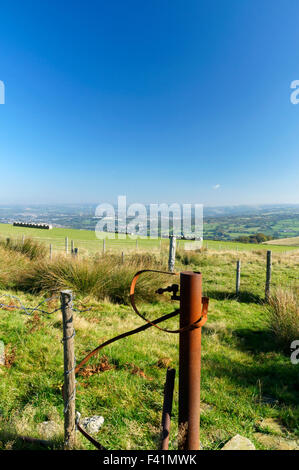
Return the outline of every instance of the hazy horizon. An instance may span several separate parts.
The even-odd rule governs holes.
[[[65,202],[49,203],[46,202],[42,203],[37,202],[33,203],[27,202],[5,203],[0,203],[0,208],[4,208],[19,207],[25,208],[29,210],[32,207],[57,207],[69,207],[76,206],[74,207],[96,206],[104,202],[117,206],[117,202],[113,201],[104,201],[94,202],[73,202],[63,203]],[[277,203],[273,204],[269,203],[258,203],[256,204],[224,204],[218,205],[204,204],[203,207],[212,208],[250,208],[283,207],[299,207],[299,203]],[[128,199],[127,203],[128,205],[132,204],[136,202],[146,205],[155,204],[161,204],[166,202],[162,201],[144,202],[139,200],[137,201],[129,201]],[[169,205],[176,203],[180,204],[184,204],[185,202],[177,201],[170,201],[165,203]],[[191,204],[198,204],[195,202],[187,202]]]

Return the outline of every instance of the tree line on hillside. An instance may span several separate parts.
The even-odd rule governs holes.
[[[259,244],[273,239],[273,237],[262,233],[257,233],[257,234],[245,236],[245,235],[240,236],[234,239],[234,241],[245,243],[250,243]]]

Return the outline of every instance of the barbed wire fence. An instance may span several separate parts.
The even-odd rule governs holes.
[[[12,237],[9,235],[0,234],[0,240],[5,241],[15,241],[23,244],[29,239],[43,244],[49,248],[49,254],[50,260],[55,253],[66,254],[64,255],[76,256],[80,253],[99,254],[104,254],[108,252],[119,252],[126,251],[130,253],[140,249],[145,250],[149,249],[158,252],[162,249],[162,245],[167,244],[169,238],[150,240],[150,245],[148,245],[148,240],[136,239],[130,239],[130,238],[123,240],[106,238],[100,239],[77,239],[75,240],[68,237],[44,237],[32,236]]]
[[[120,334],[103,342],[85,356],[77,366],[76,362],[74,343],[75,331],[73,320],[74,312],[78,311],[83,312],[91,309],[78,309],[73,306],[73,295],[71,290],[60,291],[60,307],[49,311],[40,307],[51,300],[57,299],[57,295],[44,299],[35,307],[26,307],[18,297],[8,294],[3,294],[1,298],[6,297],[14,299],[14,304],[0,302],[0,308],[16,309],[23,312],[27,315],[31,315],[35,312],[50,315],[61,310],[63,334],[62,341],[64,352],[64,383],[62,389],[62,394],[64,401],[64,449],[69,450],[75,447],[76,429],[94,445],[98,450],[106,450],[101,443],[94,439],[80,424],[80,415],[76,413],[75,405],[76,393],[76,376],[86,363],[101,350],[112,343],[154,327],[166,333],[179,334],[180,338],[179,358],[180,370],[179,397],[179,431],[184,429],[182,440],[179,444],[179,449],[199,449],[200,386],[201,340],[201,329],[207,320],[209,299],[202,296],[202,273],[184,272],[178,273],[148,269],[137,272],[134,276],[130,288],[130,302],[135,313],[145,322],[142,326]],[[180,308],[176,308],[173,312],[151,321],[146,318],[146,314],[139,312],[135,302],[135,289],[138,278],[145,273],[165,274],[172,276],[180,276],[180,296],[178,296],[179,285],[173,284],[165,289],[161,288],[156,291],[157,293],[172,292],[171,300],[180,301]],[[161,449],[167,450],[169,441],[171,410],[174,385],[174,371],[167,373],[162,418]],[[162,328],[159,324],[178,315],[180,319],[180,327],[176,329]],[[39,439],[23,436],[25,441],[42,443]],[[189,419],[191,415],[194,419]]]
[[[41,301],[36,307],[30,307],[24,306],[20,298],[16,296],[9,294],[0,294],[0,299],[4,297],[13,299],[17,301],[20,305],[14,304],[7,304],[0,302],[0,309],[19,310],[23,311],[27,315],[31,315],[36,312],[46,315],[51,315],[61,310],[61,306],[51,311],[44,310],[40,308],[43,304],[45,304],[57,299],[61,298],[61,294],[54,295]],[[91,308],[84,309],[80,309],[73,307],[72,308],[73,311],[82,313],[91,310]]]
[[[65,430],[64,449],[70,449],[74,447],[75,425],[77,421],[75,415],[76,382],[75,377],[76,360],[74,348],[74,339],[76,332],[73,323],[73,312],[83,313],[91,310],[91,308],[80,309],[73,306],[73,295],[71,290],[66,290],[40,301],[37,306],[33,307],[25,306],[20,298],[11,294],[0,294],[0,309],[5,309],[11,311],[18,311],[23,313],[28,316],[32,316],[35,312],[44,315],[51,316],[60,311],[62,312],[62,323],[63,335],[61,341],[64,347],[64,384],[63,388],[64,408],[64,424]],[[21,440],[31,443],[36,443],[47,446],[51,444],[51,442],[26,436],[20,436]],[[60,300],[60,306],[51,310],[45,310],[42,306],[55,300]],[[4,303],[2,298],[11,299],[15,303]]]

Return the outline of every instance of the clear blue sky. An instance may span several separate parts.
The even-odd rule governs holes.
[[[0,203],[116,202],[117,195],[126,194],[130,202],[193,202],[215,205],[254,203],[299,203],[299,107],[290,103],[290,82],[299,79],[299,2],[295,0],[97,0],[81,1],[16,0],[1,3],[0,18],[0,79],[6,84],[6,104],[0,106],[0,142],[1,170]]]

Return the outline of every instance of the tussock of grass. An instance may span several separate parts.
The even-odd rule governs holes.
[[[6,288],[10,289],[15,287],[17,277],[19,272],[23,271],[27,266],[29,262],[28,258],[20,253],[12,252],[4,247],[0,245],[0,288],[2,289]]]
[[[125,263],[122,264],[118,256],[104,256],[93,260],[88,258],[84,259],[73,259],[62,257],[57,258],[51,262],[46,260],[33,263],[18,275],[18,286],[21,290],[33,293],[42,292],[54,292],[66,288],[70,288],[76,293],[82,295],[90,295],[99,300],[109,299],[112,303],[119,303],[128,304],[129,300],[129,286],[135,273],[139,270],[161,267],[154,257],[147,255],[138,255],[127,259]],[[136,290],[136,295],[140,300],[147,301],[152,301],[156,299],[155,291],[161,284],[161,276],[145,276],[141,278]]]
[[[176,259],[182,263],[183,265],[200,264],[202,259],[202,256],[200,251],[185,251],[181,249],[178,249],[176,253]]]
[[[16,252],[23,254],[29,258],[30,260],[34,260],[42,258],[46,256],[47,250],[46,246],[43,244],[29,238],[25,239],[24,241],[20,240],[13,240],[8,238],[6,241],[1,240],[0,245],[5,247],[6,249],[11,251]]]
[[[278,342],[284,349],[289,350],[291,342],[299,338],[299,300],[298,289],[291,288],[285,289],[281,288],[277,288],[270,298],[269,305],[269,327],[274,334]]]

